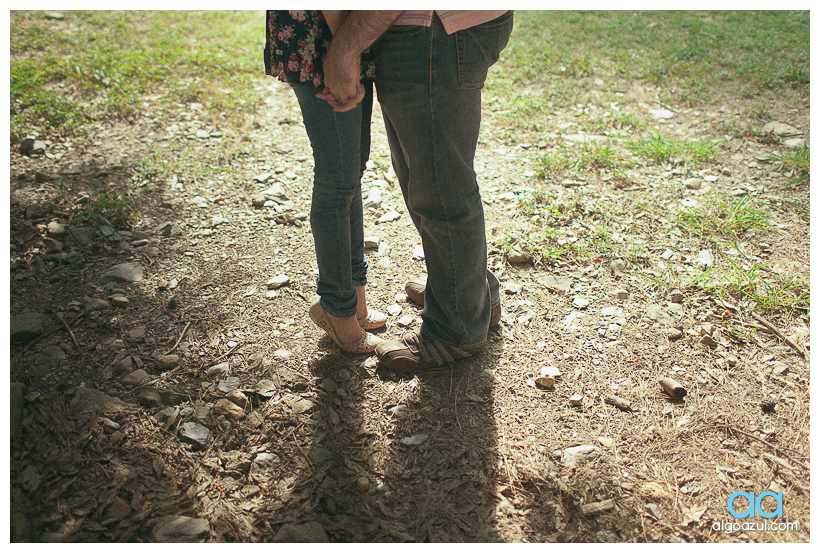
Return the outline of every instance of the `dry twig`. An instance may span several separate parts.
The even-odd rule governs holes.
[[[61,322],[66,329],[73,343],[78,350],[81,347],[78,342],[72,331],[66,322],[57,312],[53,312],[54,316]]]
[[[787,453],[777,446],[752,434],[739,429],[730,425],[718,425],[717,428],[724,428],[738,433],[755,440],[771,448],[777,453],[781,454],[808,472],[809,472],[810,468]]]
[[[780,330],[771,323],[762,317],[754,313],[751,314],[755,319],[766,327],[785,342],[793,349],[799,353],[802,357],[806,358],[806,352],[802,347],[783,334]]]

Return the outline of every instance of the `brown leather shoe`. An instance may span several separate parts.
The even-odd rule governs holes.
[[[384,341],[376,347],[376,354],[381,365],[390,369],[401,372],[422,372],[437,369],[449,363],[475,355],[483,350],[483,345],[471,349],[465,350],[444,345],[424,336],[418,331],[406,333],[400,340]]]
[[[405,286],[405,291],[408,298],[417,304],[424,306],[424,294],[426,286],[426,278],[421,278],[408,281]],[[491,307],[491,317],[489,326],[492,328],[498,326],[501,320],[501,306],[500,302]]]

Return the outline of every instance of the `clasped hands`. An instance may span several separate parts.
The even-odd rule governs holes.
[[[324,80],[325,85],[322,93],[316,94],[316,97],[327,101],[336,112],[344,112],[356,107],[365,95],[365,86],[359,81],[360,67],[360,55],[344,55],[337,52],[332,44],[323,62]]]

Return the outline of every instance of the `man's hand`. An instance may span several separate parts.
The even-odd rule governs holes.
[[[331,103],[336,111],[346,111],[352,103],[357,104],[363,96],[363,85],[359,82],[361,54],[387,30],[401,13],[401,9],[391,11],[351,11],[341,24],[335,33],[323,62],[324,79],[325,89],[322,94],[316,96],[324,99],[322,95],[331,94],[336,104]]]
[[[360,82],[360,53],[356,53],[332,48],[334,41],[331,41],[331,46],[323,61],[324,82],[325,86],[323,93],[330,93],[338,105],[345,106],[360,94],[360,87],[362,91],[360,101],[363,96],[363,86]]]
[[[365,87],[360,81],[358,84],[358,90],[356,96],[350,99],[347,104],[342,104],[337,101],[334,95],[330,91],[330,89],[326,85],[322,93],[316,94],[317,98],[325,100],[332,106],[335,112],[344,112],[354,108],[361,102],[365,95]]]

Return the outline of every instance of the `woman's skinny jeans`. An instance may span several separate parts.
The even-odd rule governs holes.
[[[356,315],[357,303],[356,286],[365,286],[367,265],[364,253],[364,238],[361,181],[370,152],[370,120],[373,98],[372,82],[365,82],[366,96],[357,107],[346,112],[335,113],[327,101],[314,97],[323,90],[308,84],[292,84],[301,108],[303,120],[313,151],[315,165],[310,220],[314,240],[318,269],[317,290],[322,308],[333,317],[344,318]]]

